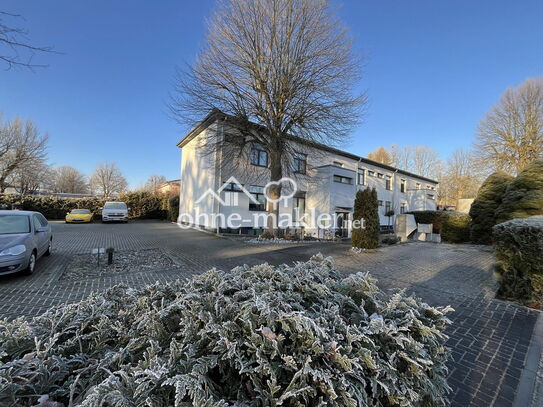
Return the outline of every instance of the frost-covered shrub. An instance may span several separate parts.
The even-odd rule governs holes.
[[[528,218],[511,220],[499,224],[493,227],[493,237],[496,244],[496,253],[498,261],[498,270],[501,275],[499,295],[503,297],[521,300],[525,302],[543,305],[543,216],[536,216]]]
[[[140,291],[118,287],[75,304],[54,309],[28,323],[19,320],[0,323],[0,405],[31,405],[42,394],[65,405],[96,406],[318,406],[443,406],[448,389],[444,327],[449,323],[445,315],[450,309],[434,308],[402,293],[389,296],[380,291],[370,276],[360,273],[342,279],[330,259],[317,256],[306,262],[296,263],[293,267],[264,265],[239,267],[229,272],[212,270],[183,283],[150,286]]]

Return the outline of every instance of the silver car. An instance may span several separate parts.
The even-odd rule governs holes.
[[[52,238],[51,226],[42,214],[38,212],[10,210],[0,210],[0,275],[10,274],[22,271],[28,274],[32,274],[35,268],[36,260],[43,255],[51,255]]]

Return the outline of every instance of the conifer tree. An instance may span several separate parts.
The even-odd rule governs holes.
[[[536,215],[543,215],[543,159],[539,159],[534,161],[527,165],[509,185],[504,193],[501,204],[496,212],[497,224],[515,218],[524,218]]]
[[[374,187],[371,189],[367,188],[357,192],[354,205],[353,221],[361,221],[361,227],[353,227],[352,238],[352,243],[353,247],[369,249],[378,247],[379,241],[379,231],[380,223],[379,219],[377,193]]]
[[[500,205],[507,187],[513,179],[513,177],[504,172],[497,172],[490,175],[483,183],[479,190],[476,198],[471,207],[469,214],[472,219],[470,230],[470,238],[473,243],[482,244],[492,244],[492,228],[496,223],[496,211]]]

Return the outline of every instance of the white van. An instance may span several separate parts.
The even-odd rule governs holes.
[[[125,202],[115,202],[106,202],[105,203],[102,209],[102,222],[116,221],[123,222],[128,222],[128,208]]]

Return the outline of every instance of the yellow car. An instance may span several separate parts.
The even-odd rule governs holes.
[[[65,219],[66,223],[89,223],[93,221],[93,214],[90,210],[86,209],[74,209],[66,215]]]

